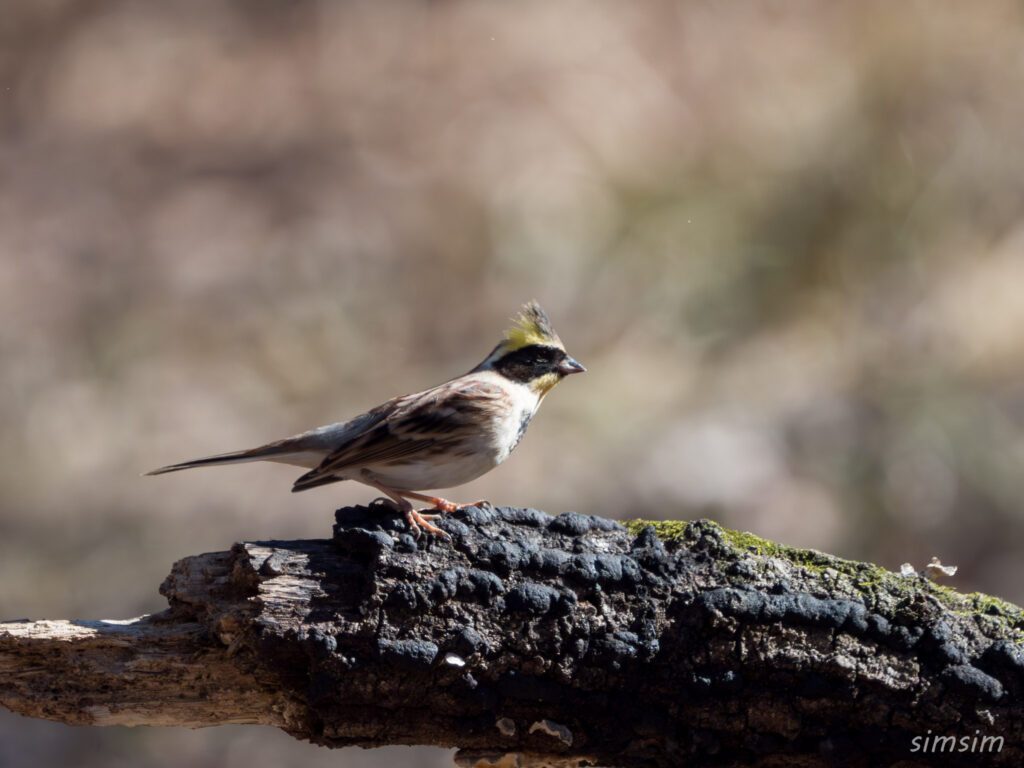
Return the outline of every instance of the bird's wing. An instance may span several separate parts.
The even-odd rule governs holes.
[[[318,467],[299,478],[292,489],[296,491],[331,482],[328,478],[351,468],[394,461],[456,444],[466,438],[468,432],[474,435],[482,421],[504,395],[502,388],[492,382],[461,378],[419,393],[396,398],[366,413],[362,429],[347,429],[343,440],[332,450]]]

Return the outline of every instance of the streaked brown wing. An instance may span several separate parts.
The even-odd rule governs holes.
[[[457,379],[439,387],[422,393],[401,404],[386,420],[387,427],[394,438],[413,441],[426,440],[435,441],[448,439],[452,436],[474,432],[478,428],[482,428],[500,401],[505,395],[499,386],[488,381],[463,380]]]
[[[353,467],[389,462],[435,450],[447,443],[455,444],[484,425],[482,421],[504,395],[500,387],[489,382],[457,379],[430,390],[392,400],[371,412],[390,411],[382,421],[376,421],[365,431],[353,435],[351,439],[327,456],[317,468],[299,478],[295,491],[327,482],[326,477]]]

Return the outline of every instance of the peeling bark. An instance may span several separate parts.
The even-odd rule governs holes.
[[[0,624],[0,704],[20,713],[74,724],[207,726],[234,722],[276,725],[297,737],[328,746],[414,744],[460,747],[460,763],[528,763],[636,766],[729,765],[1020,765],[1024,759],[1024,620],[1019,609],[986,596],[966,595],[869,566],[735,534],[708,522],[623,527],[611,521],[571,513],[554,518],[534,510],[469,508],[442,520],[452,539],[415,539],[386,507],[342,508],[331,540],[253,542],[179,561],[160,589],[171,604],[166,612],[125,622],[21,621]]]

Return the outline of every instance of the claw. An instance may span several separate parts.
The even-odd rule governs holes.
[[[438,514],[424,514],[412,509],[406,510],[406,518],[414,533],[418,538],[422,530],[446,538],[451,538],[450,534],[429,522],[442,516]]]

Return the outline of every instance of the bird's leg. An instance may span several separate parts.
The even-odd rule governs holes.
[[[435,509],[445,512],[453,512],[462,506],[442,498],[410,491],[401,491],[400,494],[405,497],[414,499],[428,503]]]
[[[432,496],[409,491],[399,491],[400,495],[428,503],[434,508],[446,513],[450,513],[465,508],[475,506],[479,506],[489,503],[485,501],[479,501],[467,504],[458,504],[439,497]]]
[[[395,504],[399,511],[403,512],[414,533],[418,536],[421,529],[446,538],[450,538],[449,534],[431,523],[430,521],[439,518],[440,514],[423,514],[413,509],[412,504],[403,496],[411,496],[415,498],[422,498],[417,494],[412,494],[408,492],[391,489],[363,477],[362,482],[376,488],[388,496]]]

